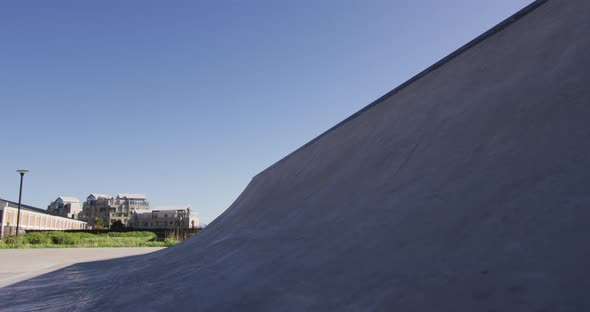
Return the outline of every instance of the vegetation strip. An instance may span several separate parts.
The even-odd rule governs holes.
[[[16,237],[6,237],[0,240],[0,249],[13,248],[65,248],[110,247],[168,247],[178,243],[179,239],[169,238],[158,237],[155,233],[148,231],[120,232],[113,232],[96,234],[80,232],[71,233],[55,231],[49,232],[34,232]]]

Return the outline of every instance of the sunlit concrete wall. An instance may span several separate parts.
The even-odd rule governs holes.
[[[24,208],[21,207],[19,226],[21,230],[62,230],[85,229],[87,228],[87,223],[82,221],[52,215],[39,211],[35,211]],[[7,202],[0,199],[0,236],[7,235],[16,234],[17,215],[18,209]]]

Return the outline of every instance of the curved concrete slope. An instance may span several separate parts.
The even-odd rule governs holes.
[[[149,255],[77,265],[0,290],[0,310],[185,311],[590,311],[590,224],[590,1],[582,0],[549,1],[387,97],[255,177],[234,204],[198,236],[179,245]]]

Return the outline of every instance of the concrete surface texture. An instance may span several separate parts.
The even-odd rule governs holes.
[[[24,310],[153,311],[187,310],[201,311],[590,311],[590,247],[585,240],[590,237],[590,0],[557,0],[545,2],[509,25],[385,98],[256,176],[236,201],[198,236],[172,247],[140,257],[75,265],[43,276],[0,289],[0,309]]]
[[[0,287],[4,287],[8,285],[60,269],[77,263],[110,259],[143,254],[156,251],[163,248],[46,248],[41,248],[37,249],[0,249]]]

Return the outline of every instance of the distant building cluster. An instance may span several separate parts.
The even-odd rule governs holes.
[[[195,229],[201,227],[201,223],[199,219],[189,206],[170,206],[151,209],[147,197],[143,194],[128,194],[124,193],[114,196],[103,194],[91,193],[82,204],[78,198],[66,196],[60,196],[49,204],[46,210],[21,204],[21,210],[19,224],[19,231],[34,230],[76,230],[106,228],[126,228],[156,230]],[[6,200],[0,198],[0,236],[16,234],[18,203]]]
[[[136,213],[147,212],[150,208],[149,203],[145,195],[141,194],[119,194],[115,197],[109,195],[92,193],[87,198],[83,205],[79,219],[86,221],[93,226],[110,227],[116,223],[121,225],[127,227],[132,214]]]
[[[180,206],[160,207],[152,210],[145,194],[132,194],[124,193],[113,196],[105,194],[91,193],[82,204],[78,198],[65,196],[60,196],[48,206],[47,212],[57,216],[79,220],[87,223],[90,228],[102,228],[123,227],[138,229],[183,229],[198,228],[200,225],[200,220],[192,210],[190,206]]]

